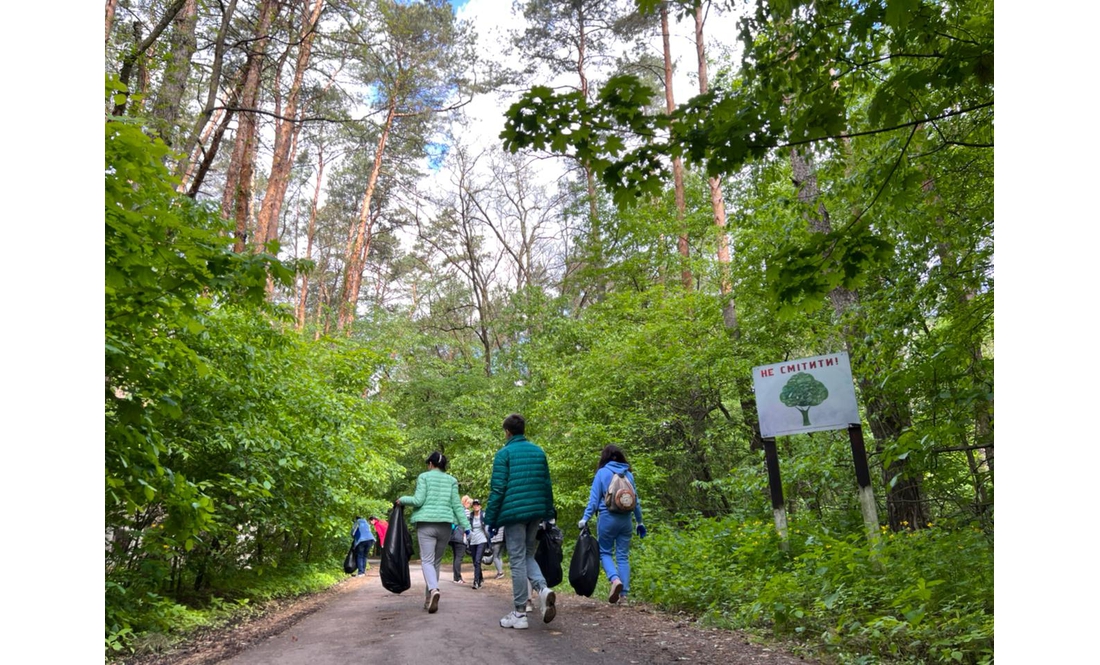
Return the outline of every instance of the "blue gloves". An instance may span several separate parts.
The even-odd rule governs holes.
[[[488,531],[490,539],[492,539],[496,535],[498,531],[498,527],[493,526],[487,524],[486,527]]]
[[[647,533],[646,527],[642,524],[638,524],[636,528],[637,533],[640,538],[645,538]]]
[[[469,529],[465,529],[464,532],[465,536],[468,538],[470,534],[470,530]]]

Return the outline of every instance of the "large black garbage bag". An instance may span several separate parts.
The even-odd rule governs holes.
[[[536,536],[538,543],[535,555],[535,559],[549,587],[554,587],[561,583],[563,576],[561,567],[563,556],[562,552],[563,532],[554,524],[548,524],[544,523],[540,528]]]
[[[576,593],[582,596],[589,597],[593,594],[598,582],[600,567],[600,559],[598,541],[591,534],[587,525],[582,529],[572,555],[569,571],[569,582]]]
[[[391,592],[399,594],[411,588],[411,583],[409,563],[413,550],[411,537],[404,518],[403,507],[396,504],[390,514],[389,524],[382,550],[380,568],[380,577],[383,587]]]
[[[343,565],[344,572],[347,574],[352,574],[357,572],[357,560],[354,545],[349,550],[345,558]]]

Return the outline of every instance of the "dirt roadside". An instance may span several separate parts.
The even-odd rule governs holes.
[[[499,627],[497,620],[511,609],[511,578],[494,579],[492,570],[482,590],[444,582],[438,613],[429,616],[424,609],[418,562],[413,561],[414,588],[398,596],[382,589],[375,564],[364,578],[350,578],[327,591],[269,607],[262,616],[233,627],[209,631],[170,653],[128,659],[125,665],[211,665],[218,662],[233,665],[345,665],[350,662],[420,665],[472,658],[484,665],[509,664],[533,658],[548,664],[596,664],[695,663],[705,665],[748,664],[788,665],[814,663],[778,647],[755,644],[741,633],[703,627],[686,617],[658,612],[645,605],[610,606],[605,599],[574,596],[565,584],[559,587],[557,618],[544,625],[536,613],[530,614],[530,629],[518,631]]]

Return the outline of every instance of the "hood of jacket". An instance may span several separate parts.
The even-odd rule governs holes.
[[[629,465],[618,461],[609,461],[604,467],[608,469],[614,473],[624,473],[630,470]]]

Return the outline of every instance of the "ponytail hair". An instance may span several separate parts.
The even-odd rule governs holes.
[[[433,451],[426,460],[426,462],[445,472],[448,464],[448,460],[444,454],[438,451]]]

